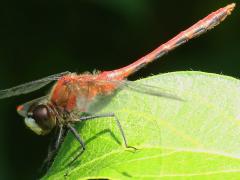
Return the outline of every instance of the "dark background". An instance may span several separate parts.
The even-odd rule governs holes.
[[[204,1],[182,1],[136,0],[99,0],[57,1],[26,1],[8,0],[0,4],[1,23],[0,34],[0,89],[2,89],[64,71],[80,72],[97,70],[112,70],[126,65],[134,61],[199,20],[211,12],[231,2],[226,0]],[[140,71],[129,79],[133,80],[153,74],[175,71],[197,70],[215,73],[220,73],[238,78],[240,77],[240,47],[239,43],[240,37],[239,15],[240,7],[238,7],[229,18],[214,30],[190,42]],[[48,90],[41,90],[35,93],[6,99],[0,101],[0,174],[0,178],[17,179],[32,179],[36,177],[36,173],[46,155],[49,138],[38,136],[26,128],[22,119],[17,114],[15,109],[17,105],[43,95]]]

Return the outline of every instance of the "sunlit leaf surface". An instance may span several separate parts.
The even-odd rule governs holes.
[[[121,90],[100,112],[115,112],[121,123],[124,129],[129,145],[136,147],[139,150],[125,149],[121,136],[113,118],[101,118],[97,120],[84,123],[79,125],[78,129],[85,141],[87,150],[83,153],[81,157],[70,166],[68,164],[76,155],[79,149],[79,144],[71,134],[68,135],[52,167],[48,173],[44,178],[61,179],[67,178],[72,179],[104,178],[115,179],[190,179],[214,178],[219,179],[240,178],[240,107],[240,84],[239,80],[225,76],[198,72],[175,72],[173,73],[163,74],[140,80],[139,82],[161,87],[161,89],[167,89],[172,93],[184,99],[186,101],[181,101],[164,98],[155,97],[138,93],[130,90]]]

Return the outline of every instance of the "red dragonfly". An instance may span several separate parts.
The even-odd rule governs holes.
[[[161,96],[178,99],[178,98],[170,94],[162,92],[158,88],[127,81],[126,78],[140,69],[144,67],[149,63],[161,57],[177,47],[185,43],[189,40],[202,34],[213,28],[225,19],[229,15],[230,15],[236,4],[232,3],[210,14],[186,30],[182,32],[150,53],[131,64],[125,67],[116,70],[99,72],[91,74],[91,73],[78,74],[74,73],[66,72],[49,76],[38,80],[23,84],[15,87],[0,91],[0,99],[32,92],[41,88],[54,81],[56,81],[49,94],[45,96],[26,103],[17,107],[17,112],[25,118],[25,124],[32,130],[39,135],[46,135],[54,129],[58,129],[58,133],[57,140],[55,144],[55,149],[58,149],[64,130],[62,129],[68,129],[74,135],[81,145],[83,150],[85,149],[85,144],[78,132],[74,127],[74,124],[84,121],[95,119],[101,117],[114,117],[115,120],[120,130],[125,146],[130,147],[127,142],[122,126],[114,113],[102,114],[96,114],[92,111],[95,103],[101,99],[100,97],[106,97],[112,95],[117,89],[126,87],[134,90],[140,92],[156,96]]]

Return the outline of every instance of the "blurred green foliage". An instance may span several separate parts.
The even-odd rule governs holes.
[[[99,1],[95,0],[65,1],[22,1],[10,0],[1,2],[1,13],[0,44],[0,72],[1,82],[0,89],[6,88],[52,74],[68,70],[74,72],[92,71],[93,69],[104,70],[109,70],[121,67],[134,61],[186,28],[213,11],[232,2],[228,1],[200,1],[189,3],[189,1],[129,0],[116,1],[112,0]],[[240,48],[239,44],[240,36],[238,3],[235,12],[222,24],[214,30],[208,33],[178,49],[131,77],[132,80],[154,74],[182,70],[199,70],[239,77],[239,52]],[[15,110],[16,105],[40,96],[49,91],[45,90],[24,96],[1,100],[0,105],[1,120],[0,125],[1,139],[0,158],[0,175],[9,179],[33,179],[36,175],[37,171],[46,155],[49,137],[40,137],[34,134],[26,128],[21,118],[17,114]]]

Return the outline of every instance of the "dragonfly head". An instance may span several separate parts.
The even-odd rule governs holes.
[[[56,125],[56,120],[53,115],[53,113],[51,109],[47,104],[43,103],[36,103],[30,104],[26,103],[17,107],[17,112],[26,119],[24,119],[24,120],[27,127],[28,127],[37,134],[40,135],[45,135],[49,133]]]

